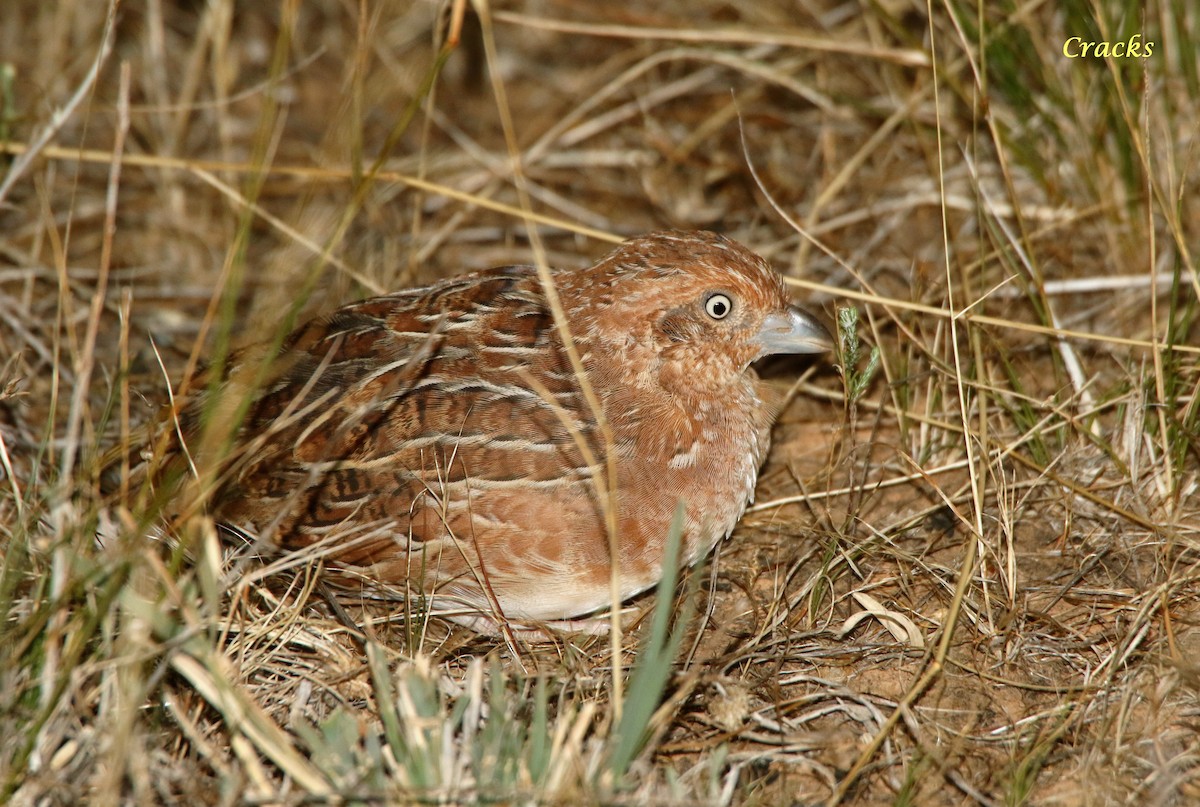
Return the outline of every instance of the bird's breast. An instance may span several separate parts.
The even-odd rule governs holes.
[[[731,391],[724,400],[673,401],[655,413],[652,407],[644,406],[640,422],[632,423],[619,420],[618,436],[634,430],[639,438],[617,441],[634,449],[622,453],[618,488],[622,517],[622,538],[625,562],[637,567],[661,564],[670,521],[681,501],[685,508],[685,561],[689,563],[706,554],[715,543],[729,534],[752,498],[758,471],[768,446],[771,416],[752,387]]]

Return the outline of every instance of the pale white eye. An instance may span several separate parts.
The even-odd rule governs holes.
[[[727,295],[719,292],[711,294],[705,301],[704,306],[707,314],[714,319],[719,320],[726,318],[732,312],[733,304],[731,298]]]

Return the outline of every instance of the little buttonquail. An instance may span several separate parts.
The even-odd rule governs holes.
[[[523,623],[569,619],[611,605],[612,546],[616,547],[621,598],[655,585],[661,576],[669,525],[680,502],[684,505],[683,562],[693,563],[731,532],[752,497],[779,403],[751,366],[766,355],[830,351],[830,335],[813,316],[791,305],[783,280],[759,256],[732,240],[708,232],[660,232],[629,240],[591,267],[551,272],[564,321],[557,322],[535,267],[521,266],[482,271],[352,304],[296,329],[277,350],[262,346],[234,355],[218,393],[196,396],[181,419],[183,444],[199,465],[206,457],[220,466],[208,505],[217,523],[270,545],[322,555],[327,580],[374,597],[425,595],[437,609]],[[232,451],[216,451],[198,432],[201,422],[237,422]],[[569,332],[578,360],[565,348],[561,325]],[[615,542],[610,540],[606,507],[615,514]]]

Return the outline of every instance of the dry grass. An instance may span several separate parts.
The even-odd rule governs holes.
[[[1182,0],[1002,4],[672,3],[613,7],[562,0],[468,18],[462,42],[438,63],[447,10],[434,3],[122,2],[110,30],[102,2],[7,0],[0,13],[0,327],[0,600],[0,799],[22,804],[336,801],[959,804],[1186,804],[1199,800],[1200,366],[1199,68],[1200,11]],[[633,604],[647,615],[625,639],[620,667],[640,678],[614,704],[609,641],[566,636],[548,647],[495,642],[413,615],[349,606],[367,636],[352,635],[314,592],[311,573],[232,561],[201,517],[184,525],[178,551],[146,551],[156,506],[127,489],[114,501],[99,495],[100,456],[115,447],[137,463],[137,433],[198,360],[354,298],[469,269],[533,259],[532,235],[550,263],[579,263],[606,251],[608,240],[663,227],[718,228],[754,246],[795,279],[816,308],[858,307],[860,358],[803,381],[781,420],[755,508],[714,560],[686,575],[674,604],[691,620],[653,620],[654,595]],[[1151,59],[1066,59],[1066,38],[1125,40],[1137,32],[1157,45]],[[878,372],[867,373],[868,344],[880,347]],[[770,368],[782,385],[797,375],[787,364]],[[118,538],[98,549],[99,522]]]

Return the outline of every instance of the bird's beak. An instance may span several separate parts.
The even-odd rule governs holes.
[[[783,310],[770,313],[765,319],[755,338],[760,348],[759,357],[774,354],[804,354],[825,352],[833,349],[834,343],[827,329],[812,315],[798,308],[790,306]]]

